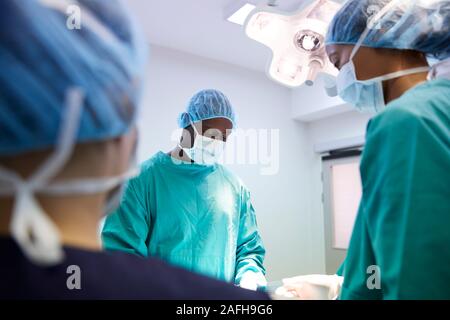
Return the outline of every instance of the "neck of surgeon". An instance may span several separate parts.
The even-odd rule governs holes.
[[[425,72],[408,75],[393,79],[384,81],[383,86],[385,101],[387,104],[399,98],[407,91],[418,85],[427,81],[428,71]],[[390,50],[388,51],[391,56],[390,61],[388,64],[389,68],[389,72],[394,72],[416,68],[423,67],[428,67],[429,65],[425,56],[418,52],[412,51]]]
[[[98,226],[102,213],[104,199],[104,195],[88,195],[90,196],[56,197],[37,196],[36,197],[42,208],[59,230],[61,240],[64,245],[96,251],[101,249]],[[12,214],[14,200],[11,196],[10,198],[0,198],[0,236],[10,236],[10,225]]]
[[[58,229],[62,244],[67,246],[92,250],[101,250],[101,243],[99,233],[99,222],[105,213],[105,202],[111,190],[106,191],[79,195],[72,194],[56,195],[45,195],[38,192],[34,196],[44,212]],[[135,145],[136,134],[134,131],[125,136],[101,142],[78,144],[73,153],[71,158],[61,171],[54,177],[52,182],[58,183],[75,179],[92,178],[102,178],[116,176],[124,172],[129,165],[130,156]],[[51,155],[51,151],[36,151],[16,156],[0,157],[0,166],[18,174],[25,180]],[[10,227],[14,208],[15,196],[0,196],[0,236],[11,236]]]
[[[427,81],[428,72],[423,72],[421,73],[413,74],[394,79],[388,80],[383,83],[384,94],[384,98],[386,103],[387,104],[399,98],[407,91],[418,85]],[[412,68],[423,67],[428,67],[428,62],[427,64],[426,59],[423,63],[419,64],[410,64],[410,66],[404,65],[400,70],[404,70]]]

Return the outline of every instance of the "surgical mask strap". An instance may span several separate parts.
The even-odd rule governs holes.
[[[189,122],[193,129],[196,135],[194,138],[194,142],[195,140],[195,138],[200,135],[191,118],[190,115],[187,114],[187,115],[189,118]],[[185,148],[181,146],[181,143],[178,143],[178,147],[182,149],[182,150],[186,149],[190,149],[194,147],[194,145],[191,146],[191,148]]]
[[[366,27],[352,51],[350,58],[352,62],[357,52],[361,46],[371,30],[374,25],[375,27],[375,22],[377,22],[395,5],[402,0],[392,0],[392,1],[384,6],[370,21]]]
[[[66,111],[61,125],[60,134],[57,143],[56,150],[32,176],[25,181],[18,175],[12,171],[4,168],[0,168],[0,174],[1,178],[10,182],[13,186],[12,192],[15,193],[15,200],[10,227],[12,236],[17,242],[27,257],[34,262],[41,265],[46,265],[58,263],[63,259],[64,254],[60,246],[60,242],[58,229],[42,209],[35,197],[35,192],[41,189],[64,165],[72,153],[79,126],[84,97],[82,93],[79,89],[70,89],[67,94],[66,99]],[[10,194],[12,190],[3,190],[0,194]]]
[[[410,69],[397,71],[392,73],[381,76],[367,80],[357,80],[358,82],[362,83],[371,82],[369,83],[376,82],[380,82],[397,78],[408,75],[426,72],[429,72],[430,68],[428,67],[418,67],[416,68]]]
[[[196,127],[195,126],[191,119],[190,118],[190,123],[193,128],[193,129],[197,136],[200,136],[200,134]]]
[[[46,183],[59,172],[66,163],[72,154],[80,123],[81,113],[84,98],[82,92],[77,89],[70,89],[67,95],[67,112],[63,120],[61,127],[62,130],[57,143],[56,150],[35,174],[31,178],[31,183],[41,185]]]
[[[0,185],[0,195],[10,195],[11,193],[20,191],[18,187],[26,185],[29,190],[32,190],[45,183],[55,175],[65,164],[70,156],[73,150],[74,141],[76,137],[81,110],[83,97],[82,93],[77,89],[70,89],[67,94],[66,101],[67,110],[61,125],[61,131],[57,143],[56,150],[37,170],[34,174],[25,181],[16,173],[0,166],[0,179],[8,181],[13,185],[12,189],[9,187]]]
[[[118,185],[122,182],[130,179],[140,174],[140,170],[135,163],[132,163],[127,171],[123,174],[115,177],[98,178],[82,179],[84,178],[69,181],[67,182],[55,183],[41,188],[40,191],[44,194],[52,196],[71,194],[81,195],[98,193],[107,191],[112,189]]]

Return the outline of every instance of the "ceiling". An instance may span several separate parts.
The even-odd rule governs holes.
[[[270,50],[262,45],[250,39],[245,35],[243,27],[225,20],[225,9],[240,0],[127,0],[131,8],[137,15],[146,32],[149,41],[153,44],[232,64],[259,71],[264,71],[271,55]],[[293,11],[313,0],[277,0],[278,9],[286,11]],[[246,2],[260,3],[260,0],[250,0]]]

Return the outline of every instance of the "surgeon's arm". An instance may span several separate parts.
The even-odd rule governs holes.
[[[389,139],[380,141],[373,139],[375,132],[377,136],[384,134],[372,119],[368,125],[366,146],[362,158],[360,167],[363,192],[356,220],[353,229],[350,243],[343,269],[344,280],[340,295],[340,299],[345,300],[369,300],[382,299],[383,295],[382,288],[373,285],[381,281],[381,277],[378,262],[375,257],[373,228],[375,223],[372,219],[380,214],[380,205],[382,201],[374,203],[375,195],[379,193],[382,187],[378,181],[381,179],[387,180],[383,169],[389,164],[389,160],[385,156],[379,153],[389,144]]]
[[[341,290],[339,299],[346,300],[374,300],[381,299],[382,295],[381,288],[373,287],[368,285],[381,281],[374,254],[372,245],[372,241],[369,234],[364,209],[364,204],[362,201],[355,223],[352,234],[350,245],[348,250],[343,272],[344,276],[344,281]]]
[[[367,130],[367,140],[361,163],[361,175],[363,186],[363,194],[359,212],[354,228],[350,245],[345,264],[344,282],[341,294],[341,299],[371,299],[384,298],[385,286],[394,287],[396,282],[408,271],[398,268],[398,263],[409,267],[408,258],[404,251],[408,244],[403,237],[405,225],[410,225],[415,203],[411,202],[410,190],[413,188],[414,176],[417,166],[415,153],[417,148],[418,134],[418,127],[416,119],[402,108],[392,105],[390,108],[370,121]],[[369,288],[368,281],[372,282],[377,279],[380,285],[379,289]],[[378,272],[378,279],[373,277]],[[406,224],[402,221],[404,216]],[[372,281],[369,278],[372,274]]]
[[[418,299],[434,297],[442,281],[442,275],[448,274],[448,263],[442,263],[448,250],[448,228],[443,217],[448,217],[449,209],[442,205],[448,197],[443,197],[447,180],[441,175],[445,170],[435,168],[444,168],[448,155],[448,148],[441,144],[443,128],[433,127],[432,113],[428,113],[426,118],[417,117],[415,113],[420,108],[426,110],[428,104],[423,104],[427,97],[411,95],[407,108],[399,104],[406,102],[401,99],[394,101],[387,110],[372,120],[368,130],[366,147],[361,165],[361,170],[364,187],[363,195],[365,222],[361,220],[355,228],[360,225],[360,233],[361,243],[370,242],[380,269],[381,290],[366,290],[364,297],[372,298],[368,294],[376,292],[383,293],[383,299]],[[345,269],[345,277],[342,298],[352,297],[358,285],[363,286],[362,280],[357,283],[354,272],[361,274],[347,258]],[[364,253],[355,242],[354,253]]]
[[[102,237],[103,245],[106,250],[117,250],[145,257],[148,255],[147,241],[149,232],[150,219],[150,215],[144,204],[145,202],[145,195],[143,190],[139,186],[138,177],[128,182],[120,205],[118,209],[107,217],[102,233]]]
[[[248,289],[256,289],[256,287],[262,287],[266,286],[265,273],[265,269],[263,265],[265,254],[265,250],[258,230],[255,212],[250,200],[250,195],[248,191],[244,189],[242,199],[242,203],[240,215],[240,219],[238,241],[237,245],[236,260],[235,283],[240,285]]]

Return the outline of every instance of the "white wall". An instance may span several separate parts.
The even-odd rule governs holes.
[[[293,120],[292,112],[295,101],[302,101],[302,97],[297,93],[294,100],[291,91],[267,79],[265,74],[202,58],[162,47],[152,46],[150,64],[148,68],[149,77],[139,122],[141,133],[141,141],[138,154],[141,162],[160,150],[167,151],[175,146],[170,136],[177,127],[176,121],[178,114],[182,112],[193,93],[203,88],[215,88],[221,90],[229,97],[237,112],[239,127],[245,129],[280,129],[280,161],[278,174],[270,176],[260,175],[260,167],[253,165],[234,165],[230,168],[240,176],[251,190],[261,232],[267,251],[266,264],[269,280],[274,281],[292,275],[324,272],[323,216],[321,211],[320,158],[313,150],[314,143],[354,135],[360,135],[364,130],[366,119],[355,113],[348,113],[312,123],[304,123]],[[314,99],[308,98],[306,90],[305,99],[310,110],[313,103],[324,104],[321,100],[327,98],[319,92]]]
[[[291,107],[292,117],[295,119],[306,122],[316,121],[321,118],[334,116],[343,112],[351,111],[353,109],[345,103],[339,96],[333,97],[328,97],[324,88],[325,84],[324,78],[319,75],[312,87],[304,85],[298,88],[293,89],[291,93]]]
[[[361,136],[365,135],[366,127],[369,120],[372,116],[371,114],[363,113],[356,111],[350,111],[327,118],[309,123],[308,124],[308,130],[311,136],[312,141],[314,144],[319,143],[326,142],[330,140],[337,140],[355,137],[356,136]]]

